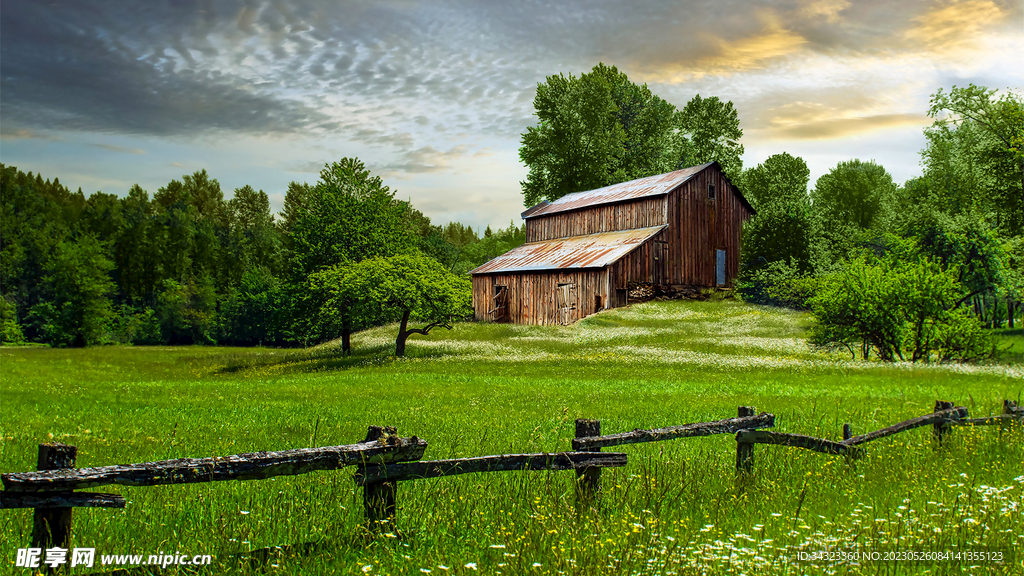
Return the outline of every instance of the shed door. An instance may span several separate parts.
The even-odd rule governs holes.
[[[669,259],[668,242],[654,240],[652,243],[651,251],[653,259],[652,263],[653,275],[653,283],[657,285],[664,285],[670,283],[668,272],[668,263]]]
[[[717,249],[716,252],[716,284],[723,287],[726,283],[726,250]]]
[[[494,300],[494,306],[492,310],[493,318],[494,322],[505,322],[509,321],[508,306],[508,288],[504,285],[495,285]]]
[[[557,287],[556,296],[556,303],[558,311],[558,315],[557,322],[562,325],[567,325],[572,322],[573,312],[577,308],[576,304],[575,291],[576,287],[574,283],[559,283]]]

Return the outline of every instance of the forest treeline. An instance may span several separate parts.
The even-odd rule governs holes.
[[[524,242],[524,229],[511,223],[507,229],[477,231],[459,222],[438,226],[407,202],[399,200],[355,159],[346,159],[325,167],[317,184],[290,183],[281,214],[272,214],[268,195],[247,185],[236,189],[228,200],[217,180],[201,170],[169,183],[151,195],[135,184],[124,197],[98,191],[86,197],[80,189],[74,193],[55,179],[0,165],[0,276],[3,343],[38,342],[62,347],[110,343],[161,344],[303,345],[339,336],[343,326],[324,321],[320,309],[328,295],[311,283],[310,275],[327,268],[364,259],[414,253],[433,261],[450,274],[461,274]],[[353,317],[350,330],[393,318],[380,313]]]
[[[534,104],[539,123],[522,134],[520,157],[530,171],[522,186],[525,204],[716,160],[758,212],[744,227],[738,293],[747,301],[809,309],[817,320],[811,344],[884,360],[961,361],[988,358],[995,351],[983,329],[1015,323],[1024,294],[1024,110],[1020,94],[971,86],[933,93],[928,114],[936,121],[926,129],[920,175],[899,185],[878,161],[842,161],[811,185],[806,161],[783,151],[743,170],[740,120],[731,102],[695,96],[681,110],[602,63],[587,74],[550,76],[538,86]],[[89,197],[41,176],[1,165],[0,278],[3,342],[38,342],[61,346],[125,343],[306,345],[341,336],[346,350],[353,330],[392,321],[400,323],[395,353],[402,354],[406,337],[469,315],[470,289],[464,273],[525,241],[523,226],[478,233],[457,221],[440,227],[387,188],[355,158],[327,164],[315,184],[291,182],[280,214],[272,215],[267,193],[243,185],[226,201],[219,183],[203,170],[170,182],[151,195],[136,185],[123,197],[98,191]]]

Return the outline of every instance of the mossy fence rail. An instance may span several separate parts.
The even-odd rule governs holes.
[[[753,407],[739,406],[737,418],[602,435],[599,420],[577,419],[571,452],[496,455],[422,462],[428,442],[417,437],[400,438],[393,427],[370,426],[364,441],[350,445],[253,453],[199,459],[187,458],[137,464],[76,469],[77,447],[56,443],[39,445],[37,471],[0,474],[4,488],[0,495],[0,509],[34,508],[32,542],[34,548],[66,547],[70,537],[73,507],[125,508],[126,502],[121,495],[75,491],[107,485],[148,486],[233,480],[254,480],[355,466],[355,483],[363,488],[364,512],[371,529],[379,529],[396,514],[397,482],[470,473],[522,470],[575,470],[578,506],[589,506],[599,496],[601,468],[626,466],[627,454],[599,451],[605,447],[729,433],[737,435],[736,467],[740,475],[753,472],[754,444],[766,444],[802,448],[821,453],[856,458],[863,454],[864,443],[930,424],[936,441],[940,445],[953,426],[1005,425],[1024,422],[1024,409],[1005,399],[1002,415],[970,419],[966,408],[937,400],[933,412],[861,436],[852,436],[850,424],[844,424],[842,442],[795,434],[760,430],[774,427],[775,415],[767,413],[756,414]]]

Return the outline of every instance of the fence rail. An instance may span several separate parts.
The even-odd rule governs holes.
[[[737,445],[736,468],[741,474],[753,472],[754,444],[795,447],[826,454],[857,457],[865,453],[862,444],[931,424],[938,445],[954,426],[1006,425],[1024,422],[1024,409],[1011,400],[1004,400],[1002,415],[971,419],[966,408],[937,400],[933,412],[855,437],[850,424],[844,424],[841,441],[760,429],[775,427],[775,415],[763,412],[758,415],[753,407],[740,406],[736,418],[601,435],[601,421],[578,419],[571,452],[494,455],[422,462],[428,442],[415,436],[402,439],[393,427],[370,426],[364,441],[349,445],[252,453],[200,459],[187,458],[137,464],[76,469],[77,447],[60,444],[40,444],[36,471],[0,475],[5,490],[0,493],[0,509],[34,508],[32,547],[65,547],[70,538],[73,507],[126,508],[123,495],[73,492],[105,485],[149,486],[234,480],[254,480],[355,466],[355,483],[363,488],[364,512],[370,527],[376,529],[395,516],[398,482],[463,474],[527,470],[576,470],[577,504],[590,507],[599,496],[601,468],[627,466],[627,454],[599,451],[604,447],[722,434],[735,434]]]

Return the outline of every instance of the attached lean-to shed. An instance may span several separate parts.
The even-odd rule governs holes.
[[[664,291],[721,286],[730,288],[738,270],[742,225],[755,212],[739,190],[724,175],[717,161],[668,173],[567,195],[552,202],[542,202],[521,213],[526,222],[526,243],[472,270],[475,319],[530,324],[568,324],[601,310],[627,304],[629,285],[647,284]]]

